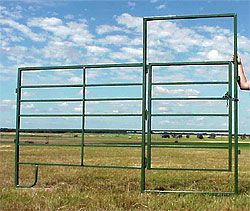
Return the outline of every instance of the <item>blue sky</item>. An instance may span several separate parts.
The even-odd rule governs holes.
[[[113,1],[51,1],[27,0],[25,1],[1,1],[0,8],[1,43],[0,60],[0,127],[15,127],[15,96],[17,68],[27,66],[42,66],[113,63],[127,63],[142,62],[142,17],[176,15],[231,13],[238,13],[238,34],[239,52],[242,58],[246,76],[250,80],[250,23],[250,8],[249,1],[234,0],[184,1],[159,0]],[[219,19],[149,22],[149,62],[230,60],[232,52],[232,19],[228,18]],[[199,67],[192,67],[154,68],[153,77],[154,82],[195,81],[212,81],[227,80],[227,68],[223,66]],[[227,121],[225,117],[212,118],[208,117],[196,117],[192,118],[182,117],[175,118],[163,117],[153,117],[153,128],[186,129],[227,129]],[[228,110],[224,102],[200,102],[188,101],[162,102],[156,101],[153,105],[153,113],[224,113]],[[155,86],[152,93],[156,97],[182,97],[223,96],[226,91],[226,86],[195,85],[191,86]],[[101,70],[87,70],[87,83],[116,83],[141,82],[141,68],[114,68]],[[64,71],[34,72],[26,72],[23,77],[23,84],[82,84],[81,70]],[[81,113],[81,103],[22,103],[22,114],[49,113],[54,114],[69,113]],[[128,101],[118,101],[116,102],[87,102],[86,107],[87,113],[141,113],[141,103]],[[81,120],[77,118],[23,118],[21,124],[23,128],[81,128]],[[86,128],[116,128],[139,129],[141,122],[139,117],[122,117],[104,118],[88,117],[86,121]],[[82,93],[80,88],[68,89],[43,90],[29,89],[23,90],[23,99],[74,98],[81,98]],[[101,87],[87,89],[87,97],[91,98],[106,97],[141,97],[141,89],[137,87]],[[240,133],[250,133],[250,92],[240,91]]]

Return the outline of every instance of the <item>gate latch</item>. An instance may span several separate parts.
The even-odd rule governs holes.
[[[231,99],[232,98],[229,93],[230,92],[226,92],[224,96],[221,98],[227,99],[227,106],[228,108],[228,103],[229,99]]]

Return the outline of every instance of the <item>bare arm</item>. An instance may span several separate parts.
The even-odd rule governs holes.
[[[237,56],[238,66],[238,74],[240,78],[238,82],[240,89],[245,90],[250,90],[249,82],[248,82],[246,78],[243,70],[243,66],[241,60],[242,59],[238,56],[240,55]],[[231,59],[231,61],[234,61],[234,54]]]

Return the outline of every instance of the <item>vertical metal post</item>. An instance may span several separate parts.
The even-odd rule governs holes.
[[[141,192],[142,194],[145,190],[145,129],[146,111],[146,81],[147,63],[147,23],[145,19],[143,19],[143,82],[142,93],[143,97],[142,106],[142,133],[141,152]]]
[[[86,85],[85,87],[86,83],[86,69],[87,68],[83,67],[82,80],[83,80],[82,84],[83,82],[82,91],[83,91],[82,94],[82,126],[81,143],[81,166],[83,166],[84,156],[84,137],[85,133],[84,135],[85,129],[85,91]]]
[[[148,72],[148,106],[147,127],[147,169],[150,169],[151,167],[151,116],[152,106],[151,102],[152,92],[152,67],[153,66],[149,65]]]
[[[229,81],[228,88],[228,92],[229,96],[228,103],[228,116],[229,114],[228,121],[228,129],[229,133],[228,137],[229,145],[229,149],[228,153],[229,155],[228,166],[228,170],[231,171],[232,171],[232,65],[231,62],[228,66],[228,83]]]
[[[16,91],[17,95],[16,106],[16,130],[15,147],[15,186],[18,186],[19,184],[19,150],[19,138],[20,120],[20,111],[21,103],[20,105],[21,95],[21,87],[20,89],[21,83],[21,78],[22,74],[21,69],[18,69],[17,82],[17,87]]]
[[[235,160],[235,167],[234,165],[235,171],[235,186],[234,190],[235,194],[238,194],[238,94],[237,87],[238,75],[238,71],[237,52],[237,14],[235,14],[234,17],[234,136]]]

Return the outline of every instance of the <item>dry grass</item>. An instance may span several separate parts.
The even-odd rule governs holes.
[[[0,203],[0,210],[54,210],[58,209],[63,210],[250,210],[250,168],[249,164],[250,152],[249,146],[242,147],[239,159],[240,164],[239,185],[240,195],[236,196],[216,196],[192,194],[187,195],[177,194],[140,194],[140,170],[103,169],[91,168],[65,167],[39,166],[38,178],[38,182],[36,186],[32,188],[14,188],[14,144],[0,144],[0,186],[1,190]],[[233,173],[225,172],[154,171],[146,171],[146,183],[147,189],[182,190],[230,191],[233,189]],[[226,168],[227,162],[227,150],[179,149],[154,149],[152,152],[152,165],[156,167],[189,167]],[[70,163],[79,164],[80,160],[80,150],[76,147],[45,147],[23,146],[20,149],[20,161],[64,163]],[[86,148],[85,152],[86,160],[86,164],[109,165],[119,165],[140,166],[140,148],[101,148]],[[87,141],[92,142],[115,142],[113,141],[125,142],[129,140],[125,135],[115,136],[107,135],[99,135],[86,137]],[[30,184],[33,179],[33,167],[22,165],[20,169],[20,184]],[[51,138],[51,142],[55,143],[64,140],[64,143],[77,143],[80,139],[69,134],[67,135]],[[138,136],[133,136],[129,141],[139,141]],[[155,137],[155,140],[160,140],[160,138]],[[9,140],[13,139],[10,135]]]

